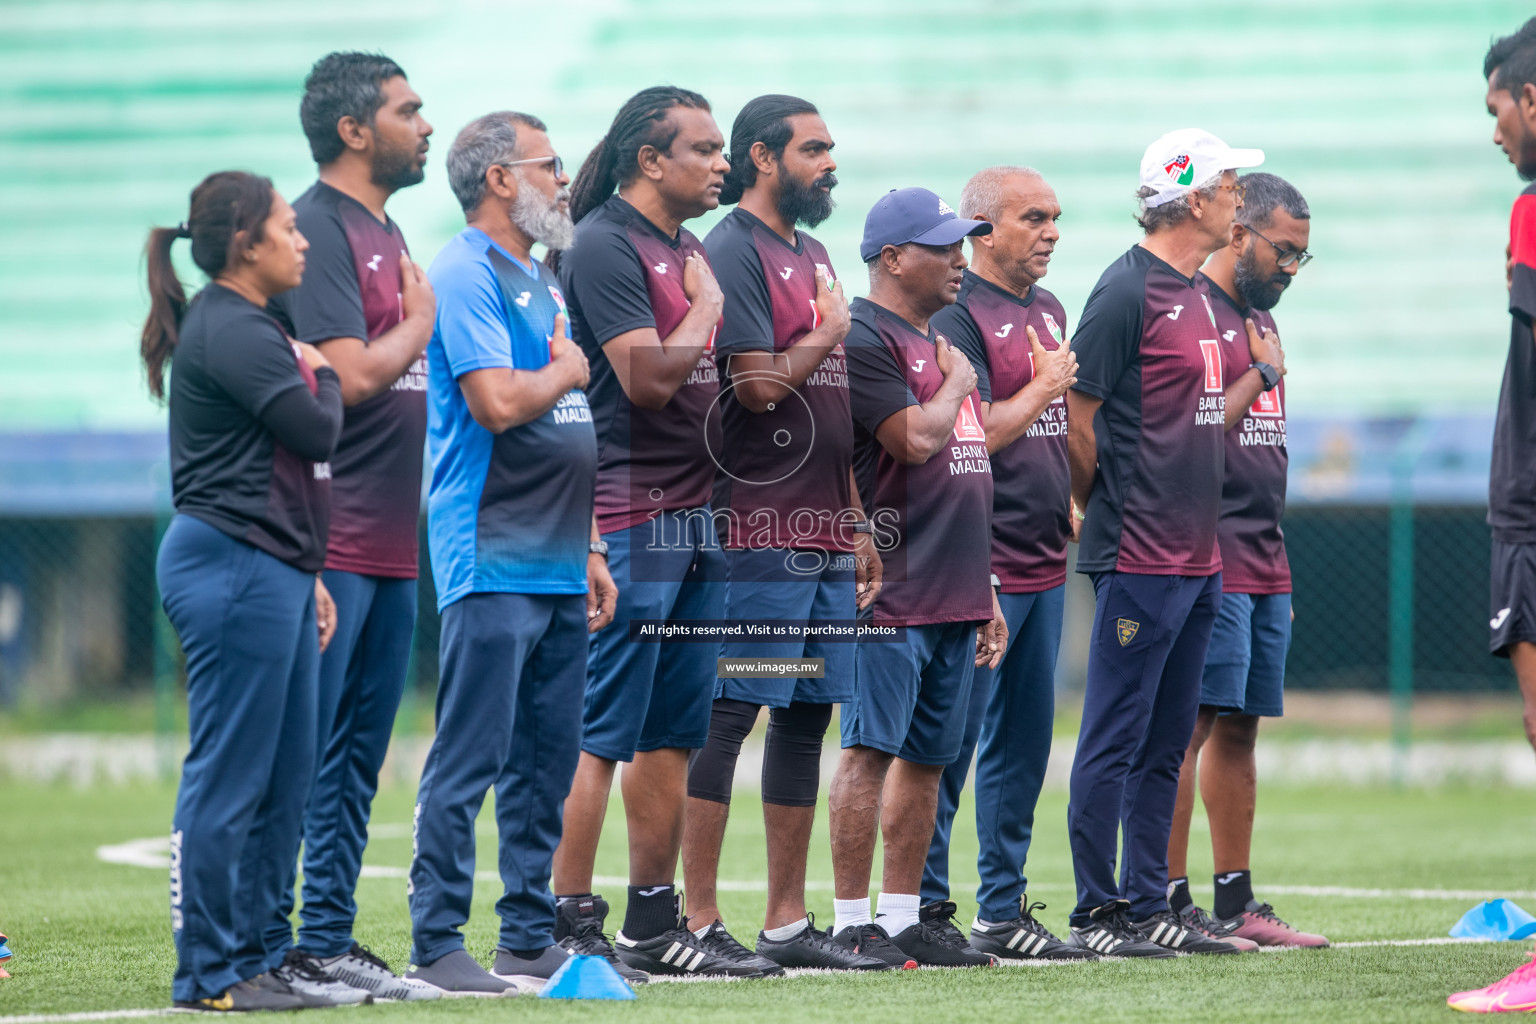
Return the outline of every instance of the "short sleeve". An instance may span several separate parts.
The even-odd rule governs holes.
[[[492,268],[482,260],[451,263],[441,268],[434,266],[431,280],[437,301],[435,330],[454,379],[479,369],[513,367],[512,345],[503,298]]]
[[[977,373],[977,388],[981,401],[991,403],[989,364],[984,341],[974,319],[961,301],[946,307],[932,317],[930,324],[934,331],[945,336],[949,343],[964,353]]]
[[[1510,253],[1511,261],[1509,311],[1527,322],[1536,322],[1536,192],[1528,191],[1517,198],[1512,211],[1510,233]]]
[[[572,317],[581,319],[591,340],[599,346],[628,331],[656,326],[650,298],[637,252],[623,232],[603,223],[577,240],[576,244],[562,255],[559,274],[561,287],[571,308]]]
[[[1104,274],[1089,297],[1076,332],[1072,337],[1072,347],[1078,358],[1077,382],[1072,389],[1106,400],[1114,390],[1121,376],[1136,357],[1141,338],[1144,300],[1144,275],[1130,273],[1118,263]]]
[[[706,250],[710,265],[724,295],[723,324],[716,341],[717,352],[773,351],[775,347],[771,300],[758,253],[750,232],[737,232],[727,235],[726,244],[717,244]]]
[[[332,208],[305,201],[298,212],[297,227],[309,243],[302,281],[299,286],[276,297],[272,302],[298,341],[316,343],[346,337],[368,340],[368,328],[353,255],[342,224]]]
[[[292,388],[306,386],[292,345],[277,323],[268,316],[253,309],[250,314],[230,320],[226,328],[205,349],[204,360],[209,377],[235,402],[258,419],[275,398]]]
[[[885,420],[906,408],[920,404],[908,385],[901,366],[875,330],[860,320],[855,320],[845,340],[849,382],[849,397],[853,419],[873,435]]]

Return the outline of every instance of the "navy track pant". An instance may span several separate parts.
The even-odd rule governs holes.
[[[157,579],[164,607],[186,655],[190,748],[183,766],[172,826],[171,885],[172,923],[178,958],[172,998],[186,1001],[218,995],[232,984],[267,971],[272,959],[264,934],[281,901],[285,882],[291,883],[292,861],[316,761],[318,650],[313,575],[297,569],[190,516],[177,515],[167,530],[157,559]]]
[[[427,965],[465,945],[461,929],[469,916],[474,888],[475,821],[488,790],[494,787],[503,895],[495,906],[502,920],[499,945],[512,950],[540,949],[552,944],[556,902],[549,886],[554,851],[561,837],[563,808],[579,757],[588,642],[585,596],[472,593],[443,609],[435,738],[428,754],[418,792],[408,893],[413,929],[412,964]]]
[[[1074,926],[1086,925],[1093,910],[1113,900],[1129,900],[1131,919],[1140,921],[1167,908],[1167,848],[1182,761],[1196,718],[1206,652],[1221,598],[1221,574],[1199,577],[1104,572],[1093,574],[1097,602],[1091,640],[1081,728],[1071,777],[1068,827],[1077,885],[1077,905],[1070,919]],[[1119,884],[1114,873],[1118,830],[1124,828]]]
[[[936,825],[925,868],[921,892],[924,903],[950,899],[949,847],[952,824],[972,759],[976,751],[975,818],[978,840],[978,913],[984,920],[1001,921],[1016,918],[1027,883],[1022,869],[1027,860],[1036,804],[1045,777],[1052,737],[1055,671],[1064,609],[1064,584],[1043,592],[997,595],[1009,630],[1009,646],[998,669],[976,667],[962,752],[942,774]]]
[[[372,576],[328,569],[321,575],[337,609],[337,627],[321,658],[319,680],[319,763],[303,823],[303,891],[299,946],[315,956],[326,957],[347,953],[353,942],[352,926],[356,915],[355,891],[361,868],[371,807],[403,692],[410,659],[417,604],[417,579]],[[268,937],[268,948],[284,952],[292,944],[291,915],[294,889],[291,877]]]

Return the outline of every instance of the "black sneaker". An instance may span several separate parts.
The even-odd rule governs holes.
[[[1213,939],[1226,942],[1245,952],[1255,951],[1259,948],[1258,943],[1235,934],[1236,924],[1218,922],[1201,907],[1192,904],[1178,912],[1179,919],[1187,926]]]
[[[181,1012],[228,1012],[287,1011],[303,1009],[306,1003],[284,983],[264,973],[255,978],[238,982],[217,996],[193,1000],[175,1000],[172,1009]]]
[[[989,925],[973,924],[970,934],[970,943],[976,949],[1004,959],[1032,959],[1082,961],[1097,959],[1099,955],[1091,949],[1067,944],[1056,938],[1033,914],[1034,909],[1045,909],[1045,903],[1028,903],[1027,895],[1021,900],[1019,917]]]
[[[1173,951],[1151,941],[1131,924],[1127,916],[1129,901],[1115,900],[1091,911],[1089,924],[1082,927],[1072,926],[1066,944],[1090,950],[1102,956],[1111,957],[1167,958],[1178,956]]]
[[[607,960],[625,981],[632,985],[648,982],[649,975],[631,967],[620,958],[602,928],[610,907],[600,895],[562,901],[558,904],[554,934],[557,942],[575,955],[599,956]]]
[[[633,968],[653,974],[732,978],[763,978],[763,971],[754,965],[729,959],[705,946],[686,926],[682,897],[678,896],[675,903],[678,919],[674,927],[655,937],[644,939],[630,939],[620,930],[614,937],[614,947],[619,957]]]
[[[936,901],[920,908],[918,921],[891,938],[893,943],[920,966],[965,967],[991,967],[997,965],[997,959],[990,954],[974,949],[952,921],[957,907],[953,901]]]
[[[918,966],[917,962],[896,946],[882,928],[871,923],[846,927],[833,936],[830,928],[826,934],[831,940],[846,950],[879,960],[894,968],[912,969]]]
[[[784,968],[808,968],[812,969],[865,971],[894,969],[893,965],[875,957],[861,954],[838,943],[830,935],[815,928],[814,915],[808,914],[809,925],[787,940],[775,941],[760,933],[757,942],[757,954]]]
[[[1194,928],[1187,926],[1172,910],[1164,910],[1144,920],[1132,923],[1147,939],[1175,953],[1200,954],[1236,954],[1244,951],[1237,944],[1213,938]]]
[[[779,976],[784,974],[784,969],[776,962],[745,947],[730,935],[722,922],[717,921],[710,925],[703,936],[699,938],[699,945],[725,959],[757,968],[764,976]]]

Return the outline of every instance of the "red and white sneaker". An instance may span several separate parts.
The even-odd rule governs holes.
[[[1456,993],[1448,997],[1447,1002],[1449,1007],[1455,1010],[1474,1013],[1529,1012],[1536,1011],[1536,953],[1532,959],[1505,977],[1481,989]]]
[[[1237,937],[1250,940],[1260,946],[1305,947],[1321,948],[1329,945],[1327,938],[1319,934],[1308,933],[1300,931],[1278,917],[1269,904],[1250,900],[1244,913],[1233,918],[1216,920],[1214,924],[1227,931],[1227,938]]]
[[[1236,946],[1243,952],[1256,951],[1260,947],[1256,941],[1236,935],[1233,928],[1217,923],[1204,909],[1193,904],[1178,912],[1180,919],[1186,927],[1196,930],[1210,938]]]

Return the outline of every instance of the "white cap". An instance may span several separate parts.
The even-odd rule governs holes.
[[[1151,144],[1143,156],[1140,173],[1140,185],[1155,190],[1155,194],[1141,200],[1146,207],[1156,207],[1179,198],[1227,170],[1256,167],[1263,163],[1265,153],[1257,149],[1234,149],[1212,134],[1201,129],[1187,128],[1169,132]]]

